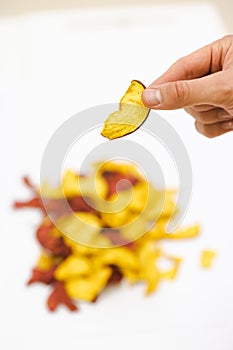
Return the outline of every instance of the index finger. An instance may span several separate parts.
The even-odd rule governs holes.
[[[205,46],[182,58],[177,61],[161,76],[152,83],[148,88],[152,88],[157,85],[181,80],[187,80],[199,78],[209,74],[214,73],[222,69],[222,63],[224,46],[220,39],[210,44]]]

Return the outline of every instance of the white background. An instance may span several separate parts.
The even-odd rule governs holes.
[[[199,239],[188,242],[164,243],[165,250],[185,258],[178,277],[174,283],[164,282],[155,294],[147,298],[143,296],[143,286],[130,287],[125,285],[107,292],[94,305],[83,304],[80,313],[72,314],[61,308],[55,315],[47,312],[45,302],[49,291],[45,286],[25,287],[25,282],[36,259],[39,249],[34,239],[34,230],[39,221],[39,215],[29,210],[14,212],[11,207],[14,199],[28,198],[28,194],[19,181],[22,175],[29,174],[35,181],[39,181],[40,161],[46,144],[57,127],[71,116],[83,109],[102,103],[117,102],[133,78],[143,81],[147,85],[180,57],[216,39],[225,33],[225,29],[215,9],[210,6],[197,4],[188,6],[163,6],[69,12],[29,15],[16,18],[5,18],[0,21],[0,109],[2,124],[0,131],[1,155],[1,198],[0,202],[1,268],[1,322],[0,349],[6,350],[21,349],[61,349],[72,347],[83,349],[113,349],[145,346],[150,349],[233,350],[233,272],[232,174],[232,160],[233,138],[231,133],[212,140],[206,139],[195,131],[192,118],[180,110],[160,113],[176,130],[184,142],[192,162],[194,181],[192,202],[185,223],[201,222],[202,234]],[[219,253],[212,270],[204,271],[199,267],[200,251],[207,248],[213,248]],[[163,164],[168,186],[172,186],[177,182],[169,173],[169,162]],[[80,155],[77,151],[73,167],[79,168],[80,159],[85,155],[85,148],[80,146]],[[162,150],[157,148],[154,155],[161,158]],[[141,143],[146,135],[135,136]]]

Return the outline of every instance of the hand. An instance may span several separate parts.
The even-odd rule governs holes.
[[[198,50],[191,54],[180,59],[175,63],[160,77],[151,84],[148,88],[144,90],[142,98],[145,105],[150,108],[158,110],[163,110],[185,108],[186,111],[195,118],[195,125],[197,130],[204,135],[208,137],[215,137],[233,130],[233,35],[228,35]]]

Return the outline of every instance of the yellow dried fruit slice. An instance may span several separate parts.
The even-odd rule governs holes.
[[[147,117],[149,113],[150,109],[144,106],[141,96],[143,91],[145,87],[142,83],[134,79],[126,92],[120,101],[120,106],[118,111],[111,113],[105,122],[104,127],[101,133],[104,137],[111,139],[119,138],[133,132],[140,127]]]
[[[196,224],[196,225],[191,226],[181,230],[181,229],[178,230],[170,234],[165,233],[163,237],[171,240],[182,239],[189,239],[194,238],[198,236],[200,232],[200,226]]]
[[[62,262],[60,264],[57,268],[55,272],[55,278],[58,280],[63,281],[73,277],[77,277],[77,276],[90,274],[92,271],[92,267],[90,259],[87,258],[82,256],[83,257],[78,257],[74,255],[71,255],[66,259]]]
[[[71,215],[62,217],[56,222],[57,226],[63,235],[65,235],[72,240],[79,243],[84,245],[88,245],[92,246],[92,240],[97,237],[100,232],[102,228],[102,223],[100,219],[95,215],[90,213],[82,212],[75,212]]]
[[[99,255],[98,259],[98,263],[104,265],[114,265],[119,267],[120,268],[128,269],[137,270],[138,266],[138,259],[136,255],[132,252],[126,248],[122,247],[116,247],[118,248],[107,249],[109,250],[104,250],[101,255]]]
[[[138,166],[134,164],[127,161],[120,161],[120,162],[116,160],[117,161],[109,161],[101,162],[103,161],[96,162],[92,165],[94,169],[101,177],[104,172],[118,172],[124,175],[131,175],[138,179],[139,180],[145,180],[145,176],[143,176],[143,174],[140,170]]]
[[[43,251],[42,252],[37,262],[36,267],[37,268],[41,271],[46,271],[50,269],[57,264],[59,264],[61,260],[61,257],[56,257],[47,253]]]
[[[78,299],[86,301],[93,301],[107,284],[113,270],[109,267],[103,267],[97,271],[93,271],[93,273],[87,277],[86,278],[82,278],[78,277],[73,279],[68,280],[65,284],[66,292],[67,290],[68,295],[72,298]]]
[[[216,256],[216,253],[214,251],[210,250],[204,250],[201,255],[201,266],[204,268],[208,268],[212,267],[213,261]]]

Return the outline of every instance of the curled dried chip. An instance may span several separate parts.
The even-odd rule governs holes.
[[[140,82],[134,79],[126,92],[120,101],[120,105],[119,110],[109,115],[105,122],[104,127],[101,133],[103,136],[112,139],[118,138],[126,135],[138,129],[148,116],[150,110],[146,107],[144,105],[141,98],[143,90],[145,89],[145,86]]]

